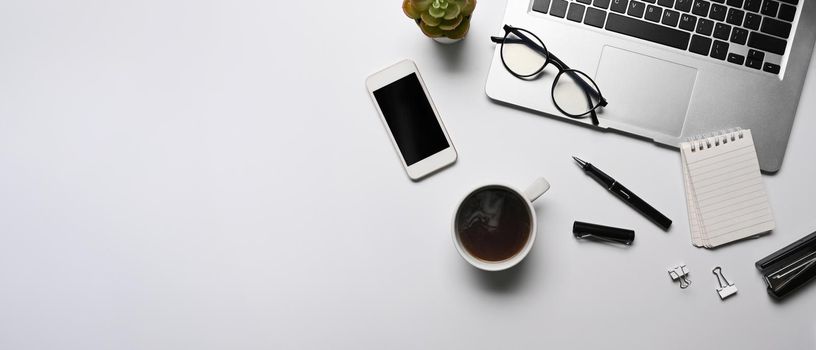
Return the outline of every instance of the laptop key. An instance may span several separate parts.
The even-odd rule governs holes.
[[[648,5],[648,7],[645,13],[645,19],[646,19],[653,22],[659,22],[661,18],[662,14],[662,9],[659,7],[652,5]]]
[[[728,8],[723,5],[717,4],[713,4],[711,7],[709,17],[710,18],[717,21],[724,21],[727,13],[727,9]]]
[[[733,8],[731,8],[728,12],[727,19],[726,17],[726,22],[733,25],[738,26],[742,25],[742,21],[745,13],[741,10]]]
[[[777,74],[778,74],[780,70],[780,66],[772,63],[766,62],[763,66],[763,71],[772,73]]]
[[[656,3],[656,0],[641,0],[652,4]]]
[[[757,50],[749,49],[748,55],[747,56],[752,59],[761,61],[764,60],[765,53]]]
[[[744,56],[733,53],[730,53],[727,58],[728,62],[740,65],[743,65],[745,58]]]
[[[721,60],[725,60],[727,56],[728,52],[729,44],[726,42],[715,40],[712,47],[710,55],[713,58]]]
[[[764,33],[773,35],[778,36],[784,38],[788,38],[792,27],[791,23],[780,21],[773,18],[764,18],[760,31]]]
[[[645,4],[641,2],[635,1],[631,1],[629,5],[629,8],[627,12],[628,15],[639,18],[643,17],[643,14],[645,10]]]
[[[691,9],[693,4],[693,0],[676,0],[675,5],[675,9],[682,12],[689,12]]]
[[[595,0],[593,3],[594,6],[597,7],[604,9],[608,9],[609,7],[610,1],[608,0]]]
[[[566,18],[571,21],[578,22],[582,22],[585,9],[585,6],[577,3],[571,3],[569,7],[568,12]]]
[[[731,30],[731,26],[721,23],[716,23],[713,35],[715,38],[720,39],[726,41],[729,39]]]
[[[620,15],[613,13],[609,13],[607,20],[606,29],[610,31],[639,38],[645,40],[668,46],[683,50],[687,50],[690,34],[686,32],[656,24],[651,23]]]
[[[547,13],[550,5],[550,0],[535,0],[533,4],[532,9],[533,11],[545,14]]]
[[[617,12],[620,13],[624,13],[627,11],[628,5],[628,0],[611,0],[611,4],[610,7],[611,11]]]
[[[755,12],[759,12],[761,7],[761,0],[745,0],[744,6],[743,8],[748,11]]]
[[[564,17],[567,11],[568,3],[567,1],[563,0],[552,0],[552,4],[550,10],[550,15],[561,18],[565,18]]]
[[[771,0],[765,0],[762,5],[762,9],[761,13],[767,16],[775,17],[776,16],[779,5],[779,3]]]
[[[748,67],[753,68],[758,70],[761,69],[763,60],[759,60],[748,57],[745,64]]]
[[[727,5],[733,7],[737,8],[741,8],[743,3],[743,0],[727,0]]]
[[[682,14],[680,18],[679,27],[680,28],[687,31],[694,31],[694,30],[696,26],[697,17],[690,15],[686,14]]]
[[[747,44],[749,47],[758,49],[781,55],[785,53],[787,43],[785,40],[769,36],[761,33],[755,32],[751,32],[749,36]]]
[[[743,26],[749,29],[753,30],[757,30],[759,29],[762,18],[760,15],[749,13],[747,13]]]
[[[592,0],[576,0],[579,2],[587,5],[591,5],[592,4]]]
[[[603,28],[605,22],[606,16],[606,12],[595,8],[588,8],[586,14],[584,21],[585,24],[599,28]]]
[[[748,35],[748,31],[744,29],[735,27],[732,32],[731,36],[730,41],[737,44],[743,45],[746,43]]]
[[[664,10],[661,22],[665,25],[667,25],[673,27],[677,26],[679,19],[680,13],[672,10]]]
[[[674,4],[674,0],[658,0],[657,3],[658,5],[669,8],[672,8]]]
[[[711,45],[712,39],[704,37],[698,35],[694,35],[691,40],[691,43],[689,49],[691,52],[706,56],[709,54],[710,47]]]
[[[701,18],[698,20],[696,32],[699,34],[706,35],[706,36],[711,35],[713,30],[714,24],[714,22],[710,20],[703,18]]]
[[[796,5],[798,4],[798,0],[781,0],[781,1],[792,5]]]
[[[702,0],[695,0],[692,12],[693,14],[704,17],[708,15],[710,4],[709,2]]]
[[[780,9],[779,7],[778,18],[779,18],[786,21],[791,22],[795,19],[796,8],[793,6],[785,4],[781,4]]]

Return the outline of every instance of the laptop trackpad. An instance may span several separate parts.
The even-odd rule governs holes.
[[[605,45],[595,79],[609,103],[599,115],[602,119],[612,120],[675,137],[681,135],[697,73],[696,69],[633,52]]]

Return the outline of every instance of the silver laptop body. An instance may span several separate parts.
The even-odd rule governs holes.
[[[632,5],[637,0],[569,0],[565,9],[564,0],[508,0],[503,23],[529,30],[540,38],[549,50],[572,68],[583,71],[595,80],[609,104],[598,111],[599,127],[645,138],[657,143],[675,147],[690,137],[738,127],[752,130],[761,168],[765,172],[777,172],[781,166],[816,38],[816,3],[809,0],[787,0],[777,3],[777,10],[771,12],[774,0],[766,0],[756,13],[742,7],[756,8],[755,0],[728,0],[694,3],[689,13],[682,11],[688,0],[657,0],[643,3],[644,15],[638,19],[640,5]],[[592,126],[590,118],[575,119],[562,115],[553,104],[549,91],[558,69],[548,66],[537,80],[525,81],[514,77],[503,66],[498,43],[486,84],[486,93],[493,100],[582,124]],[[741,28],[749,33],[748,39],[726,37],[722,31],[716,34],[722,39],[706,34],[705,28],[686,31],[697,52],[702,52],[698,44],[709,39],[712,49],[714,41],[721,41],[716,54],[712,51],[705,55],[680,48],[679,26],[671,26],[674,14],[667,11],[721,24],[715,29]],[[791,19],[791,5],[796,7],[785,47],[781,51],[779,43],[787,27],[780,18]],[[767,25],[753,30],[733,23],[746,22],[750,12],[753,28],[758,15]],[[659,8],[667,18],[667,25],[654,15]],[[672,33],[671,39],[655,38],[655,33]],[[671,28],[640,33],[654,25]],[[728,17],[721,22],[707,17],[720,18],[724,6]],[[624,13],[613,11],[612,6],[622,9],[621,1],[627,6]],[[710,4],[706,16],[694,15],[701,14],[704,3]],[[722,59],[724,43],[728,43],[727,57]],[[740,12],[744,13],[742,22],[734,19]],[[591,11],[594,25],[586,24]],[[710,13],[712,7],[718,7],[718,14]],[[759,52],[763,55],[759,69],[758,64]],[[601,11],[605,20],[599,27]],[[650,20],[645,19],[647,11],[651,11]],[[649,21],[645,26],[634,21]],[[738,64],[739,55],[745,60]]]

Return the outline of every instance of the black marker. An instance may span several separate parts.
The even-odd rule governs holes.
[[[611,177],[592,165],[574,156],[573,157],[585,173],[593,178],[615,195],[652,221],[663,229],[668,231],[672,221],[657,210],[630,191]]]

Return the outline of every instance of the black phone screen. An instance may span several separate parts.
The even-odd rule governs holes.
[[[415,72],[372,92],[379,106],[391,132],[406,163],[409,166],[422,160],[449,147],[447,140]]]

